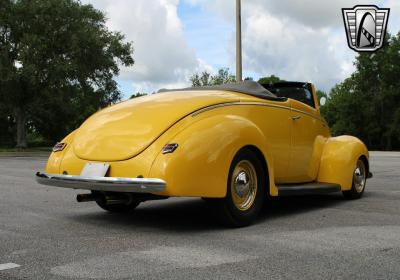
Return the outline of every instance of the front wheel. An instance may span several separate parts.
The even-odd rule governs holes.
[[[355,169],[353,173],[353,177],[352,188],[348,191],[343,191],[343,194],[346,199],[357,199],[361,197],[365,189],[367,175],[367,171],[366,166],[363,160],[362,159],[358,159]]]
[[[213,201],[215,205],[220,218],[221,222],[228,226],[235,227],[240,227],[249,225],[254,221],[261,209],[266,195],[265,193],[266,183],[264,171],[262,162],[257,153],[250,149],[241,149],[236,155],[231,164],[227,184],[227,194],[225,198],[221,199],[217,199]]]

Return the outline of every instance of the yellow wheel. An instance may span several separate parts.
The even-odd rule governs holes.
[[[235,156],[231,164],[228,176],[227,189],[227,193],[225,198],[212,200],[217,209],[221,222],[228,226],[237,227],[245,226],[251,224],[256,218],[261,209],[266,196],[267,180],[267,173],[262,156],[253,149],[242,148]]]

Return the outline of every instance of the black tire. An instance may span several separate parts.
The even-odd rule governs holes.
[[[232,161],[229,171],[227,186],[227,194],[225,198],[221,199],[215,199],[211,200],[218,214],[220,221],[225,225],[231,227],[241,227],[249,225],[256,219],[263,205],[266,195],[266,176],[263,166],[262,160],[257,153],[250,149],[244,148],[237,153]],[[234,172],[238,165],[244,162],[249,163],[254,167],[255,172],[255,176],[249,176],[249,178],[255,177],[256,183],[256,190],[249,192],[254,194],[250,197],[253,197],[251,205],[246,208],[240,209],[237,202],[234,202],[235,196],[240,199],[237,190],[232,183]],[[240,173],[236,175],[236,179],[240,177]],[[232,194],[232,189],[234,190],[235,194]],[[254,189],[253,187],[248,189]]]
[[[141,203],[141,201],[137,201],[133,199],[130,200],[129,203],[123,204],[109,204],[111,205],[106,204],[104,200],[96,200],[97,205],[104,210],[114,213],[130,213],[134,211],[137,206]]]
[[[359,158],[356,164],[356,166],[354,172],[353,171],[352,188],[348,191],[342,191],[343,194],[345,198],[351,200],[353,199],[357,199],[361,198],[364,192],[365,188],[368,171],[365,162],[360,158]]]

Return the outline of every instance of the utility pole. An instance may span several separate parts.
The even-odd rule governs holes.
[[[241,83],[242,79],[242,48],[241,27],[241,0],[236,0],[236,81]]]

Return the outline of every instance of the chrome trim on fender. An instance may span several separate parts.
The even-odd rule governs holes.
[[[216,108],[223,107],[239,105],[245,105],[264,106],[278,108],[286,109],[290,110],[291,108],[286,106],[271,104],[262,103],[256,102],[233,102],[229,103],[225,103],[213,105],[203,108],[193,113],[192,112],[192,117],[194,117],[202,113]]]
[[[322,121],[322,119],[318,117],[318,116],[311,113],[306,112],[295,108],[292,108],[292,111],[295,112],[301,113],[308,116],[316,119]]]
[[[128,178],[106,177],[86,177],[70,175],[52,174],[48,174],[37,172],[36,175],[36,180],[39,184],[65,188],[80,189],[100,191],[120,192],[139,193],[156,193],[164,191],[166,187],[166,182],[160,179],[152,178]]]
[[[231,102],[233,103],[225,103],[213,105],[200,109],[199,110],[194,112],[193,114],[192,112],[192,117],[194,117],[202,113],[216,108],[229,106],[238,105],[239,105],[239,104],[235,102],[236,103]]]
[[[276,108],[280,108],[289,110],[291,109],[290,106],[286,106],[273,104],[266,103],[252,102],[242,102],[239,104],[237,105],[247,105],[264,106]]]
[[[326,123],[323,119],[316,115],[297,109],[286,106],[278,105],[274,104],[270,104],[258,102],[233,102],[229,103],[225,103],[213,105],[203,108],[193,113],[192,112],[192,117],[194,117],[204,112],[217,108],[230,106],[241,105],[265,106],[268,107],[279,108],[289,110],[293,110],[291,111],[301,113],[316,119],[322,122],[326,125]]]

